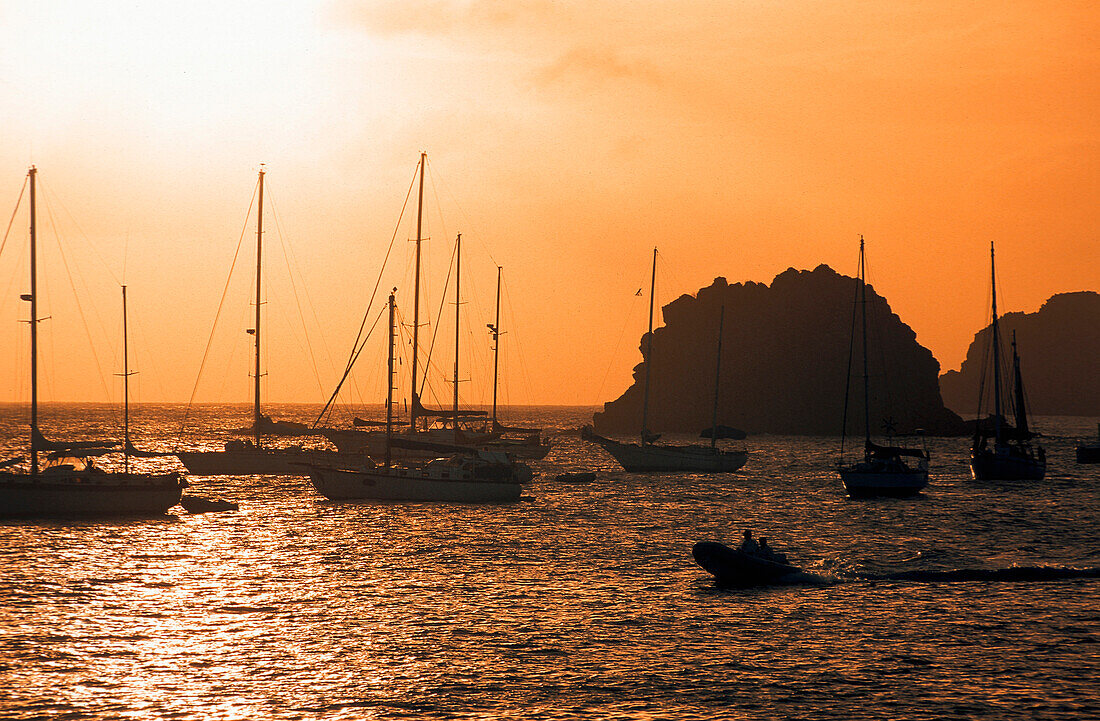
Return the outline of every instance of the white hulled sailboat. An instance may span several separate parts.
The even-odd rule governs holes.
[[[652,345],[654,301],[656,274],[657,248],[654,248],[649,311],[649,321],[640,435],[640,444],[625,443],[598,435],[589,425],[583,429],[583,437],[598,444],[614,457],[624,469],[630,472],[676,472],[725,473],[738,471],[747,462],[747,452],[739,450],[729,451],[718,449],[713,434],[709,445],[671,445],[655,443],[657,436],[648,431],[648,406],[651,369],[653,365]],[[722,322],[724,315],[724,310],[719,324],[718,355],[715,383],[713,425],[716,425],[716,414],[720,376]]]
[[[354,500],[361,499],[407,501],[486,503],[518,501],[523,483],[529,481],[532,475],[529,468],[510,459],[503,453],[429,443],[406,437],[393,437],[394,342],[396,313],[395,297],[392,291],[388,299],[389,313],[386,420],[384,462],[380,466],[351,468],[319,464],[309,466],[310,481],[320,493],[330,500]],[[392,452],[396,448],[450,454],[416,466],[391,464]]]
[[[275,423],[261,412],[261,327],[264,196],[264,180],[265,172],[262,168],[258,174],[256,245],[256,284],[254,328],[247,330],[254,339],[254,368],[253,413],[252,440],[233,440],[226,442],[223,450],[207,451],[178,451],[176,455],[191,474],[202,476],[217,475],[305,475],[305,463],[315,460],[326,462],[353,462],[360,459],[358,454],[341,454],[328,450],[309,449],[298,446],[264,448],[263,433]]]

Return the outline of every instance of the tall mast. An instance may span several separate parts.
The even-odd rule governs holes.
[[[500,303],[501,277],[502,267],[498,265],[496,297],[496,308],[494,325],[490,326],[494,343],[494,362],[493,385],[492,428],[494,432],[497,425],[497,403],[498,381],[499,358],[500,316]]]
[[[1022,441],[1029,437],[1029,432],[1022,378],[1015,334],[1013,329],[1012,338],[1014,381],[1014,392],[1016,429]]]
[[[455,344],[454,348],[455,356],[454,362],[453,397],[453,422],[454,442],[458,446],[459,438],[458,419],[459,401],[459,352],[460,330],[460,306],[461,302],[460,287],[461,243],[461,234],[459,233],[456,239],[456,247],[455,251],[456,261],[455,302],[456,309],[455,318]]]
[[[391,463],[391,449],[390,444],[392,437],[393,405],[394,352],[395,294],[397,288],[392,288],[389,298],[388,354],[387,392],[386,411],[386,442],[384,462],[387,468]]]
[[[264,179],[265,172],[262,167],[259,172],[257,228],[255,320],[254,333],[255,341],[254,398],[254,423],[255,445],[258,450],[261,445],[261,387],[261,283],[262,261],[263,207]]]
[[[870,435],[869,408],[870,404],[867,341],[866,304],[866,285],[864,239],[861,234],[860,245],[860,279],[861,313],[863,360],[864,410],[865,432],[865,448],[870,447]]]
[[[38,475],[38,459],[36,439],[38,435],[37,415],[37,325],[38,321],[37,310],[36,247],[36,168],[32,165],[28,172],[30,191],[29,201],[30,207],[30,296],[23,299],[30,301],[31,363],[31,475]]]
[[[643,397],[641,433],[641,445],[645,445],[647,441],[647,417],[651,367],[653,363],[652,348],[653,320],[657,250],[655,246],[653,253],[653,259],[651,279],[651,288],[649,310],[649,316],[645,365],[646,370]]]
[[[992,305],[992,335],[994,382],[994,424],[995,444],[999,444],[1001,440],[1001,389],[1000,366],[1000,349],[995,272],[994,241],[991,241],[991,283]]]
[[[124,350],[123,359],[124,405],[124,472],[129,474],[129,450],[131,445],[129,435],[129,405],[128,382],[130,374],[128,363],[128,338],[127,315],[127,298],[126,293],[127,287],[123,284],[122,289],[123,331]]]
[[[421,261],[422,221],[422,214],[425,166],[426,162],[426,153],[422,152],[419,165],[419,182],[417,216],[417,233],[415,249],[415,267],[414,290],[412,366],[411,379],[410,414],[410,433],[416,433],[417,408],[419,401],[417,391],[419,308],[420,271]]]
[[[711,448],[716,448],[717,430],[717,419],[719,399],[721,361],[722,349],[722,340],[724,321],[724,304],[720,312],[720,319],[718,333],[714,398],[712,412],[711,439]]]

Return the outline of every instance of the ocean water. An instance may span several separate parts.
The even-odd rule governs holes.
[[[933,470],[930,488],[913,499],[850,500],[832,471],[838,439],[768,436],[747,438],[749,461],[740,473],[722,476],[625,474],[601,450],[568,432],[589,419],[592,408],[519,409],[506,420],[543,424],[556,439],[520,503],[497,506],[327,502],[301,477],[192,478],[191,494],[236,499],[240,512],[107,521],[0,521],[0,718],[337,719],[610,718],[614,719],[869,718],[1077,719],[1100,716],[1100,467],[1075,464],[1072,446],[1095,436],[1096,419],[1039,418],[1049,461],[1048,478],[1040,483],[979,483],[968,479],[966,439],[931,439]],[[736,541],[746,527],[765,537],[808,571],[797,583],[752,589],[720,590],[689,555],[696,540]],[[50,437],[112,435],[117,428],[118,410],[102,406],[46,407],[41,424]],[[170,447],[179,440],[180,407],[142,406],[134,410],[135,439],[144,448]],[[217,444],[224,429],[248,424],[248,408],[210,405],[193,412],[183,442]],[[25,444],[25,409],[0,406],[0,444],[9,452]],[[308,406],[269,408],[278,419],[310,419]],[[556,473],[598,470],[592,483],[555,482]]]

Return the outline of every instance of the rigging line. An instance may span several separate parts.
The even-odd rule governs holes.
[[[248,228],[248,222],[255,203],[260,181],[257,180],[244,222],[223,290],[204,352],[194,386],[180,422],[180,427],[177,437],[177,445],[182,438],[187,419],[193,406],[198,387],[211,349],[215,332],[227,295],[230,283],[243,243],[243,239]]]
[[[363,338],[363,332],[369,317],[369,310],[373,306],[387,264],[400,228],[402,220],[418,176],[419,168],[419,162],[411,181],[390,241],[369,300],[355,340],[352,345],[347,364],[342,375],[329,399],[323,407],[313,425],[315,428],[324,417],[335,400],[341,388],[351,372],[353,366],[368,338]]]
[[[52,202],[45,203],[48,218],[59,252],[70,286],[78,313],[88,341],[88,345],[98,371],[100,382],[106,397],[109,401],[111,396],[95,346],[88,322],[79,299],[75,282],[60,239],[52,209]],[[100,320],[100,327],[103,328],[102,320],[97,316],[97,320]],[[47,197],[45,192],[42,197]],[[52,200],[52,193],[49,198]]]
[[[357,361],[360,355],[366,347],[366,342],[374,332],[378,324],[388,309],[384,305],[378,312],[374,322],[370,327],[365,336],[362,343],[357,347],[349,361],[347,369],[344,375],[338,383],[334,392],[316,420],[312,423],[314,428],[323,420],[333,404],[338,393],[342,385],[350,373],[351,368]],[[364,326],[366,319],[364,318]]]
[[[843,461],[847,430],[847,416],[850,400],[852,370],[855,342],[857,310],[859,304],[860,282],[857,277],[852,305],[852,312],[849,339],[849,348],[845,378],[845,387],[842,420],[842,431],[840,449],[840,460]]]
[[[634,316],[637,312],[637,306],[640,301],[644,302],[644,297],[636,294],[631,296],[634,300],[631,301],[631,306],[625,315],[622,328],[615,344],[612,349],[612,353],[599,387],[595,398],[596,402],[594,405],[600,405],[600,399],[611,369],[618,357],[627,328],[634,319]]]
[[[58,196],[52,192],[52,188],[47,188],[45,184],[39,179],[39,184],[44,194],[48,193],[50,197],[50,203],[57,203],[68,217],[80,235],[92,250],[97,258],[111,276],[117,285],[121,286],[122,282],[115,274],[96,246],[84,232],[75,218]]]
[[[6,245],[11,229],[15,219],[28,183],[28,176],[25,176],[21,190],[5,232],[2,241],[0,241],[0,256],[2,256],[3,250]]]
[[[444,286],[440,298],[440,304],[433,330],[432,336],[424,363],[425,371],[421,383],[421,388],[417,389],[417,393],[421,395],[427,379],[429,367],[432,365],[432,357],[439,330],[442,326],[441,319],[446,303],[447,292],[453,271],[454,273],[456,255],[458,246],[456,244],[452,254]]]
[[[298,311],[299,319],[319,392],[323,394],[323,386],[317,364],[317,360],[309,336],[294,274],[294,270],[291,266],[291,251],[282,232],[279,213],[275,209],[274,199],[268,188],[269,205],[275,222],[277,232],[283,252],[283,257],[287,270]],[[312,305],[309,300],[308,291],[303,282],[303,292],[306,296],[307,304]]]
[[[529,367],[523,350],[523,346],[520,342],[518,330],[518,325],[515,320],[516,316],[511,300],[510,287],[506,279],[504,279],[502,273],[502,283],[504,296],[509,318],[511,319],[510,327],[512,331],[516,353],[519,359],[521,371],[526,385],[528,403],[532,402],[531,393],[532,383],[529,371]]]
[[[487,245],[480,240],[480,233],[476,232],[476,225],[471,221],[469,216],[447,184],[440,178],[439,183],[445,193],[457,209],[464,223],[463,227],[475,229],[475,232],[469,234],[471,238],[481,244],[493,265],[498,266],[500,265],[493,256]],[[437,197],[438,204],[438,194],[435,187],[436,178],[432,175],[433,191]],[[468,235],[464,232],[464,238]]]
[[[109,332],[101,314],[99,305],[90,301],[96,297],[92,292],[86,277],[79,273],[80,263],[73,261],[78,272],[74,277],[66,264],[66,272],[70,273],[70,285],[73,291],[73,297],[80,311],[80,305],[76,280],[80,281],[81,289],[90,303],[92,317],[99,324],[97,329],[103,338],[116,338],[121,336]],[[76,225],[76,221],[52,189],[42,184],[43,197],[47,199],[48,203],[46,207],[59,249],[61,249],[61,236],[55,219],[53,215],[53,204],[57,203],[68,215],[69,221]],[[87,236],[76,226],[79,233],[83,238],[85,242],[95,253],[117,284],[121,284]],[[91,343],[92,334],[82,313],[82,320],[85,324],[85,331],[88,336],[92,352],[98,366],[99,360],[94,347]],[[108,385],[102,369],[100,366],[101,383],[107,391]],[[112,352],[116,352],[117,345],[111,344]],[[107,398],[112,398],[108,389]],[[63,260],[65,260],[62,249]]]

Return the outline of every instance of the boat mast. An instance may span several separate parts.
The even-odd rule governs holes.
[[[23,295],[23,300],[30,300],[31,352],[31,475],[35,477],[38,473],[38,451],[36,439],[38,435],[37,414],[37,321],[36,240],[36,168],[32,165],[28,172],[30,191],[29,199],[30,217],[30,291],[29,298]]]
[[[123,331],[123,358],[124,408],[124,473],[129,474],[129,461],[130,457],[129,450],[131,445],[129,435],[129,406],[128,381],[130,374],[128,363],[128,338],[127,315],[127,300],[126,291],[127,287],[123,284],[122,289]]]
[[[646,446],[648,433],[647,426],[647,415],[651,365],[653,364],[652,347],[653,321],[657,248],[655,247],[653,253],[653,258],[651,280],[651,288],[649,308],[649,316],[645,365],[646,369],[643,396],[641,435],[641,444]]]
[[[861,325],[863,356],[863,376],[864,394],[865,448],[870,448],[870,434],[869,411],[870,404],[867,341],[866,304],[866,287],[865,264],[864,239],[861,234],[860,243],[860,284],[861,306]]]
[[[426,153],[422,151],[419,166],[419,181],[417,219],[417,233],[415,249],[415,267],[414,290],[412,366],[411,379],[410,414],[410,433],[416,433],[417,408],[419,401],[417,391],[419,308],[420,271],[421,261],[422,221],[422,212]]]
[[[1028,425],[1022,378],[1015,334],[1013,329],[1012,338],[1013,359],[1014,373],[1015,415],[1017,432],[1021,440],[1026,440],[1030,434]]]
[[[722,338],[724,322],[724,304],[720,312],[720,319],[718,333],[714,399],[712,411],[711,440],[710,444],[712,449],[716,448],[718,407],[719,399],[720,377],[722,346]]]
[[[393,382],[394,374],[395,296],[396,288],[392,288],[389,298],[388,352],[387,396],[386,405],[387,412],[386,421],[386,441],[384,463],[387,468],[391,465],[391,448],[393,413]]]
[[[456,246],[455,250],[456,264],[455,305],[456,309],[455,320],[456,325],[455,332],[455,351],[453,386],[453,432],[455,445],[459,444],[458,414],[459,410],[459,353],[460,331],[460,306],[461,302],[460,287],[461,243],[461,234],[459,233],[456,239]]]
[[[262,261],[263,207],[264,177],[265,173],[261,165],[259,173],[257,227],[255,320],[254,332],[255,340],[254,397],[254,425],[255,445],[258,450],[261,446],[261,399],[260,395],[261,373],[261,283]]]
[[[995,270],[994,242],[991,240],[991,284],[992,306],[992,334],[993,356],[994,386],[994,423],[995,445],[1000,445],[1002,432],[1001,425],[1001,389],[1000,366],[1000,349]]]
[[[495,320],[494,325],[490,326],[494,343],[493,401],[492,410],[492,430],[495,431],[497,424],[497,405],[499,354],[500,300],[502,266],[498,266],[497,281]]]

